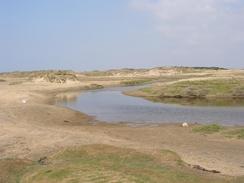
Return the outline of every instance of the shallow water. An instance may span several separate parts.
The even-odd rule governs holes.
[[[200,123],[216,123],[228,125],[244,125],[244,107],[211,107],[207,106],[201,107],[191,106],[187,106],[172,104],[156,103],[140,98],[123,95],[122,92],[126,90],[133,89],[133,87],[127,87],[125,88],[115,88],[84,92],[85,93],[77,93],[63,94],[58,97],[62,99],[57,103],[67,107],[80,111],[89,115],[94,116],[99,120],[113,123],[120,122],[147,123],[177,123],[181,122]]]

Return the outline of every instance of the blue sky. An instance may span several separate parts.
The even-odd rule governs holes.
[[[30,0],[0,0],[0,71],[27,70],[56,69],[89,70],[134,67],[138,68],[145,67],[178,65],[189,66],[214,66],[244,68],[244,3],[240,0],[156,0],[53,0],[34,1]]]

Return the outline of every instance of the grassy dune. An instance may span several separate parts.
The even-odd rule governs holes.
[[[133,150],[103,145],[90,145],[73,149],[65,150],[56,154],[49,158],[46,163],[42,164],[35,162],[7,160],[0,161],[0,169],[4,168],[4,171],[0,173],[0,182],[7,182],[12,183],[16,182],[25,183],[52,183],[61,182],[65,183],[92,182],[96,183],[105,182],[120,182],[127,183],[135,182],[142,183],[146,182],[149,183],[153,182],[158,183],[162,182],[173,183],[209,183],[207,182],[216,183],[240,183],[244,180],[242,177],[238,178],[234,178],[206,173],[195,170],[193,170],[185,165],[177,154],[170,151],[164,150],[160,151],[156,156],[149,155],[137,152]]]
[[[233,105],[237,104],[239,105],[244,103],[240,99],[244,99],[244,80],[238,79],[216,79],[212,80],[205,80],[185,81],[177,82],[170,84],[159,86],[153,86],[145,88],[140,89],[136,91],[132,91],[125,93],[133,96],[143,97],[158,102],[180,103],[181,104],[199,105],[203,104],[208,105],[208,104],[217,105]]]
[[[185,98],[198,98],[219,97],[237,97],[244,98],[244,81],[240,80],[229,80],[218,79],[214,80],[206,80],[190,81],[178,82],[174,84],[168,85],[161,88],[150,88],[140,90],[147,93],[152,93],[152,94],[160,97]]]

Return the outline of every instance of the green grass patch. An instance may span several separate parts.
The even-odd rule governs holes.
[[[217,97],[244,97],[244,82],[239,80],[226,80],[220,79],[218,80],[207,80],[191,81],[179,82],[168,86],[163,88],[162,93],[159,95],[162,97],[173,97],[192,98],[196,98]]]
[[[225,128],[217,124],[209,124],[211,125],[206,125],[194,127],[192,130],[194,131],[192,132],[196,132],[206,134],[210,134],[217,133],[224,129]]]
[[[152,88],[148,87],[147,88],[143,88],[139,90],[146,93],[150,93],[149,94],[153,92]]]
[[[165,98],[221,98],[244,98],[244,82],[243,80],[231,79],[217,79],[215,80],[208,80],[188,81],[178,82],[173,84],[162,86],[161,87],[155,86],[145,89],[141,89],[139,90],[146,93],[145,95],[149,93],[153,94],[158,97]]]
[[[148,83],[152,81],[152,79],[140,79],[136,80],[131,80],[121,81],[121,84],[127,86],[131,86],[140,85]]]
[[[200,172],[194,171],[180,162],[183,162],[178,155],[172,151],[164,150],[160,151],[157,155],[150,155],[138,152],[134,150],[114,147],[105,145],[89,145],[78,148],[65,150],[56,154],[49,158],[48,157],[50,163],[46,165],[41,165],[34,162],[31,164],[21,164],[21,166],[14,169],[8,169],[0,176],[8,175],[8,178],[13,178],[4,180],[14,180],[11,182],[30,183],[41,183],[45,182],[52,183],[61,182],[66,183],[92,182],[96,183],[107,182],[112,182],[159,183],[163,182],[172,183],[209,183],[207,182],[216,183],[220,183],[235,182],[235,180],[229,177],[216,176],[212,174],[203,174]],[[6,164],[0,164],[1,167],[6,167]]]
[[[240,139],[244,139],[244,128],[237,128],[239,129],[235,129],[227,131],[224,133],[227,137]]]
[[[155,85],[149,87],[143,88],[133,91],[126,92],[127,95],[138,96],[143,97],[149,100],[156,102],[167,103],[171,103],[184,105],[207,106],[244,106],[244,80],[236,79],[215,79],[213,80],[207,80],[185,81],[178,82],[171,84],[161,86]]]

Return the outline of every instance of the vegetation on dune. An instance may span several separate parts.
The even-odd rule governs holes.
[[[144,69],[137,69],[127,68],[119,69],[115,69],[104,71],[97,71],[97,70],[83,73],[85,76],[94,77],[118,76],[129,75],[136,75],[138,74],[142,76],[143,75],[147,74],[151,71],[158,71],[162,73],[169,73],[173,71],[175,73],[183,74],[185,73],[189,74],[190,73],[197,73],[207,71],[205,72],[211,71],[224,70],[228,70],[224,68],[214,67],[154,67],[156,68]]]
[[[186,98],[197,98],[218,97],[244,97],[244,81],[238,80],[229,80],[217,79],[215,80],[206,80],[190,81],[178,82],[174,84],[163,87],[160,94],[158,95],[161,97],[165,97]]]
[[[102,89],[105,87],[102,85],[96,84],[92,84],[88,86],[83,87],[85,88],[83,89],[90,90]]]
[[[195,70],[216,70],[214,71],[219,70],[228,70],[228,69],[220,67],[188,67],[180,66],[176,66],[175,68],[183,70],[188,70],[186,69],[190,70],[188,69]]]
[[[131,86],[140,85],[148,83],[152,81],[152,79],[134,79],[136,80],[131,80],[121,81],[121,84],[127,86]]]
[[[2,79],[0,79],[0,82],[6,82],[6,80]]]
[[[79,81],[77,77],[73,72],[65,71],[51,71],[47,72],[39,72],[31,74],[30,78],[35,79],[39,78],[51,83],[66,83],[68,81]]]
[[[194,131],[192,132],[197,132],[205,134],[210,134],[217,133],[224,129],[225,128],[217,124],[209,124],[211,125],[206,125],[194,127],[192,130]]]
[[[228,70],[228,69],[220,67],[190,67],[193,69],[206,70]]]
[[[167,99],[204,99],[207,103],[211,100],[215,100],[222,105],[227,102],[222,102],[216,99],[244,99],[244,80],[232,79],[217,79],[213,80],[204,80],[188,81],[174,82],[176,83],[160,86],[153,86],[145,88],[140,89],[136,91],[126,93],[129,95],[147,97],[150,99],[160,102],[160,101],[164,102]],[[173,103],[177,102],[172,101]]]
[[[1,75],[4,75],[2,76],[21,79],[27,81],[25,80],[41,79],[42,79],[48,82],[55,83],[64,83],[68,81],[78,81],[78,79],[75,72],[67,70],[41,70],[39,71],[20,72],[5,73]]]
[[[163,150],[156,156],[144,154],[130,149],[126,149],[103,145],[89,145],[78,148],[66,150],[55,155],[49,158],[47,163],[37,163],[27,164],[23,162],[18,167],[13,162],[6,166],[10,167],[16,167],[11,171],[2,172],[1,176],[2,180],[10,180],[9,183],[19,182],[22,183],[37,183],[46,182],[50,183],[61,182],[65,183],[66,182],[92,182],[96,183],[105,182],[113,182],[158,183],[162,182],[175,183],[193,183],[197,182],[202,183],[206,183],[210,182],[215,183],[225,183],[229,182],[237,183],[243,181],[242,177],[234,179],[230,177],[218,176],[208,173],[204,173],[194,170],[193,170],[184,164],[178,155],[170,151]],[[0,168],[7,165],[0,162]],[[3,179],[7,177],[8,179]]]
[[[112,76],[113,74],[111,72],[107,71],[93,71],[89,72],[85,72],[84,75],[92,77],[91,76],[97,77],[108,76]]]
[[[121,75],[125,75],[137,73],[143,73],[149,71],[149,69],[135,69],[126,68],[122,69],[115,69],[104,71],[96,71],[98,70],[87,72],[82,73],[87,76],[94,77],[100,77],[105,76],[103,77],[110,76]]]
[[[175,73],[184,74],[195,73],[199,73],[215,71],[220,71],[229,70],[225,68],[215,67],[189,67],[179,66],[175,66],[173,67],[157,67],[153,69],[157,69],[163,71],[174,71]]]

